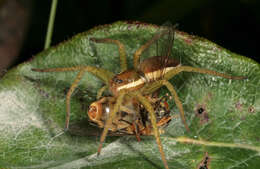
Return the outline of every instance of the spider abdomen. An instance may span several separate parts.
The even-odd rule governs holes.
[[[150,57],[142,61],[138,67],[138,68],[141,72],[146,73],[152,72],[164,69],[168,67],[175,67],[179,65],[180,64],[179,61],[176,60],[165,56],[152,56],[154,57]]]
[[[178,61],[165,56],[154,56],[144,60],[144,61],[140,63],[139,68],[140,71],[144,76],[146,80],[146,82],[152,82],[162,78],[164,74],[173,69],[179,65],[179,63]]]

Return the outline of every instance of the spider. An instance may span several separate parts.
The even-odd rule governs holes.
[[[169,169],[165,156],[161,142],[160,135],[156,121],[156,117],[154,109],[149,100],[145,96],[154,92],[158,89],[164,86],[170,91],[180,112],[180,116],[187,131],[189,131],[189,128],[186,122],[182,104],[173,86],[168,80],[182,72],[194,72],[218,76],[229,79],[243,79],[246,77],[238,76],[233,76],[211,70],[201,68],[197,68],[189,66],[183,66],[176,60],[169,57],[173,46],[174,38],[175,28],[171,26],[162,26],[156,34],[149,40],[134,52],[133,57],[133,69],[128,69],[127,66],[126,53],[124,45],[118,40],[105,38],[103,39],[90,38],[91,41],[98,43],[111,43],[118,46],[120,62],[121,73],[117,74],[104,69],[92,66],[80,66],[60,68],[32,69],[33,71],[42,72],[56,72],[77,71],[78,73],[75,80],[72,84],[66,96],[66,124],[65,129],[68,129],[69,125],[70,109],[70,99],[72,94],[85,72],[89,72],[101,79],[106,84],[98,91],[97,98],[100,98],[105,90],[108,90],[111,94],[115,101],[113,109],[109,114],[109,116],[105,124],[104,129],[101,135],[97,154],[99,155],[101,151],[103,143],[111,126],[113,120],[120,109],[120,105],[127,100],[135,99],[142,104],[149,114],[149,115],[153,129],[153,136],[154,134],[165,169]],[[154,42],[158,42],[158,40],[165,38],[164,50],[157,56],[154,56],[144,59],[141,63],[140,58],[143,52],[151,46]]]
[[[148,113],[144,107],[140,103],[133,101],[131,102],[123,103],[123,105],[120,105],[120,109],[118,113],[117,111],[114,120],[113,118],[112,124],[109,130],[112,134],[125,135],[123,134],[131,135],[135,135],[138,141],[141,141],[140,136],[143,135],[153,135],[152,127],[151,122],[149,118]],[[115,97],[103,97],[100,99],[90,104],[90,107],[88,112],[88,116],[92,124],[96,125],[101,128],[104,128],[105,123],[109,116],[109,112],[111,111],[114,106],[115,102]],[[170,116],[170,110],[168,104],[169,98],[168,94],[162,97],[159,97],[154,95],[150,96],[151,95],[146,96],[155,111],[156,115],[156,123],[160,134],[164,133],[163,128],[167,126],[171,120],[177,116]],[[158,92],[155,93],[158,94]]]

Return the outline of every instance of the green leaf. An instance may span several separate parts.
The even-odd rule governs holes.
[[[119,56],[117,47],[112,44],[93,43],[89,41],[89,37],[102,38],[110,38],[120,40],[126,48],[129,67],[132,67],[132,58],[134,51],[152,37],[154,33],[158,30],[158,26],[140,23],[117,22],[110,25],[100,26],[80,34],[65,42],[41,52],[28,62],[21,64],[7,72],[0,82],[0,168],[90,168],[94,169],[101,168],[164,168],[154,137],[141,137],[142,142],[137,142],[134,136],[108,137],[103,147],[101,155],[97,158],[96,153],[101,130],[89,125],[86,115],[89,104],[94,101],[97,90],[102,86],[102,81],[87,72],[71,99],[71,123],[69,132],[63,132],[66,111],[65,104],[66,92],[72,83],[77,72],[62,72],[42,73],[30,71],[34,68],[44,68],[67,67],[79,65],[90,65],[104,68],[116,73],[120,72],[119,65]],[[201,38],[177,31],[175,35],[176,39],[173,48],[173,54],[180,59],[183,65],[205,68],[236,76],[247,76],[247,80],[231,80],[195,73],[182,73],[171,79],[183,104],[185,113],[191,132],[187,132],[179,118],[174,119],[166,129],[166,133],[161,136],[163,146],[170,168],[178,168],[187,169],[199,167],[200,164],[205,163],[212,169],[230,168],[235,169],[257,169],[260,165],[259,157],[260,153],[260,65],[252,60],[229,51],[213,43]],[[170,104],[172,114],[180,113],[173,100]],[[155,55],[155,45],[145,54],[148,56]],[[203,161],[206,153],[208,153],[209,160]],[[203,111],[202,115],[198,115],[198,110]],[[168,91],[164,89],[161,94]]]

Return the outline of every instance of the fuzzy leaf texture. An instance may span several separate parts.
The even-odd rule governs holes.
[[[42,73],[30,71],[34,68],[44,68],[67,67],[79,65],[89,65],[104,68],[116,73],[120,73],[119,62],[119,55],[117,46],[112,44],[96,43],[89,41],[90,37],[99,38],[108,38],[120,40],[126,47],[128,66],[132,67],[132,59],[134,51],[152,37],[157,30],[159,26],[135,22],[117,22],[112,24],[97,27],[75,36],[71,39],[48,49],[36,55],[29,61],[21,64],[7,72],[0,80],[0,168],[89,168],[93,169],[118,168],[130,169],[134,168],[147,169],[164,167],[154,137],[143,136],[141,142],[137,142],[134,136],[107,137],[100,156],[96,156],[101,130],[89,124],[86,114],[90,103],[95,100],[96,92],[104,83],[90,73],[86,73],[71,98],[71,113],[70,130],[64,133],[66,106],[66,93],[76,76],[77,72],[62,72]],[[186,119],[191,131],[187,133],[180,118],[173,119],[165,130],[165,134],[161,135],[162,142],[168,163],[171,168],[189,169],[194,168],[227,169],[258,169],[260,164],[260,65],[253,60],[229,51],[205,39],[178,31],[176,31],[172,54],[179,59],[182,65],[205,68],[236,76],[247,76],[246,80],[232,80],[196,73],[181,73],[170,80],[174,86],[183,104]],[[150,49],[141,57],[156,55],[156,45],[152,45]],[[180,114],[173,100],[169,102],[172,115]],[[161,91],[162,95],[168,92],[164,87]],[[198,114],[202,109],[204,113]]]

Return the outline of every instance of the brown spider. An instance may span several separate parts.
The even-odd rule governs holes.
[[[182,104],[172,84],[168,80],[181,72],[195,72],[217,76],[230,79],[243,79],[246,77],[238,76],[235,77],[211,70],[186,66],[181,66],[179,62],[173,59],[168,57],[171,53],[172,45],[173,47],[174,34],[173,27],[162,26],[160,29],[159,33],[154,35],[152,39],[148,41],[134,52],[133,59],[134,69],[128,69],[127,67],[126,54],[124,45],[118,40],[110,39],[98,39],[92,38],[89,40],[99,43],[111,43],[118,46],[120,59],[121,73],[116,74],[104,69],[91,66],[79,66],[63,68],[31,69],[34,71],[41,72],[55,72],[78,71],[77,76],[66,95],[66,107],[67,111],[66,118],[66,128],[68,130],[70,113],[70,101],[71,95],[77,86],[82,77],[85,72],[89,72],[103,80],[105,84],[98,92],[97,96],[98,98],[102,96],[103,91],[108,89],[115,101],[113,110],[110,112],[100,139],[100,143],[98,149],[98,155],[101,153],[102,145],[105,139],[109,129],[116,114],[120,109],[120,105],[130,99],[135,99],[141,103],[148,112],[149,114],[153,129],[153,133],[156,139],[158,145],[162,160],[166,169],[169,169],[165,156],[161,142],[154,109],[150,102],[145,96],[153,93],[164,85],[170,91],[180,112],[180,116],[187,131],[189,131],[188,125],[186,123]],[[152,44],[163,36],[166,37],[167,41],[165,49],[160,55],[156,56],[150,57],[140,62],[140,58],[143,52]]]

